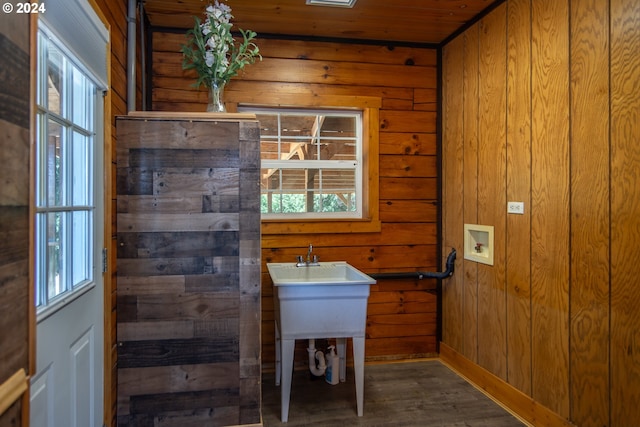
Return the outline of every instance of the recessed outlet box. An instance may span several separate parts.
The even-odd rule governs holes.
[[[471,224],[464,224],[464,259],[470,260],[489,265],[493,265],[494,241],[494,226]]]
[[[508,203],[507,201],[507,212],[513,214],[524,214],[524,202],[509,201]]]

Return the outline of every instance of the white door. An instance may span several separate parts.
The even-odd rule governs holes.
[[[34,242],[37,327],[36,336],[36,372],[32,379],[30,417],[32,427],[98,427],[103,425],[103,367],[104,363],[103,274],[102,255],[104,228],[103,200],[104,176],[102,164],[104,123],[102,90],[92,75],[48,28],[41,23],[38,33],[38,73],[36,141],[35,231]]]

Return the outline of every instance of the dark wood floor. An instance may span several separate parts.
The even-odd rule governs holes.
[[[437,360],[404,363],[367,365],[365,371],[364,416],[357,418],[353,371],[347,370],[347,382],[331,386],[321,377],[311,379],[308,371],[298,371],[294,373],[291,395],[289,418],[288,423],[281,423],[280,412],[280,389],[275,386],[273,373],[263,375],[263,387],[262,410],[264,426],[335,426],[339,427],[356,426],[400,426],[513,427],[525,425]]]

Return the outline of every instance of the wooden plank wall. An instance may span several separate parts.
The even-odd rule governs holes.
[[[118,343],[118,426],[172,425],[229,425],[256,424],[260,422],[260,352],[259,329],[260,281],[259,130],[257,121],[230,118],[220,121],[189,116],[181,119],[143,115],[121,117],[117,119],[118,153],[117,183],[118,253],[117,325]]]
[[[0,426],[17,426],[28,425],[28,390],[26,394],[26,402],[20,399],[28,385],[27,374],[31,373],[30,358],[30,344],[32,321],[30,268],[30,169],[31,83],[30,60],[31,22],[29,16],[3,12],[0,16],[0,55],[3,59],[0,87],[0,187],[0,383],[1,395]],[[19,381],[9,381],[19,377]]]
[[[295,256],[306,253],[308,244],[312,243],[321,260],[345,260],[366,272],[426,270],[434,271],[438,264],[437,245],[436,86],[437,50],[423,48],[340,44],[336,43],[263,39],[257,41],[264,60],[246,68],[246,72],[230,82],[226,90],[235,93],[234,98],[242,102],[242,93],[263,94],[265,101],[282,96],[365,96],[380,97],[382,106],[379,113],[379,212],[382,230],[366,233],[318,234],[314,223],[303,224],[304,233],[275,235],[263,235],[262,316],[263,366],[273,370],[274,342],[272,287],[264,262],[295,262]],[[435,281],[381,280],[373,287],[369,302],[366,349],[367,360],[408,359],[436,354],[436,296],[429,291],[435,288]],[[204,111],[207,94],[191,87],[194,77],[181,71],[180,44],[186,41],[183,34],[153,32],[153,109],[168,111]],[[306,343],[300,342],[296,354],[296,362],[306,364]]]
[[[602,342],[610,337],[610,402],[611,425],[640,424],[640,365],[640,340],[637,335],[640,328],[640,311],[637,303],[640,299],[640,281],[638,277],[638,266],[640,262],[640,252],[635,248],[640,235],[640,114],[640,37],[640,0],[611,0],[609,4],[610,10],[609,48],[610,58],[610,95],[609,163],[598,169],[606,171],[609,167],[610,239],[610,261],[608,265],[601,262],[603,247],[586,262],[599,262],[599,268],[594,274],[610,269],[609,295],[604,284],[596,282],[589,285],[595,301],[583,301],[581,306],[571,308],[580,314],[581,323],[576,324],[576,332],[583,332],[578,327],[601,319],[598,314],[609,311],[611,325],[608,331],[596,327],[594,337],[597,342]],[[598,375],[607,370],[591,363],[588,386],[599,384]],[[597,242],[606,242],[607,223],[597,222]],[[582,363],[599,359],[600,354],[592,350],[583,356]],[[606,24],[600,13],[598,23]],[[606,192],[607,188],[600,185],[599,190]],[[599,407],[606,407],[606,403],[598,402]],[[595,118],[599,112],[595,110],[591,114]],[[582,338],[581,343],[587,342],[588,338]],[[607,196],[600,192],[599,198]],[[572,350],[581,342],[576,342]]]
[[[461,221],[495,226],[496,264],[491,268],[458,258],[459,269],[465,276],[445,283],[443,341],[463,356],[502,379],[567,420],[581,426],[623,426],[640,424],[640,369],[637,331],[640,327],[638,266],[640,258],[636,243],[640,234],[640,55],[640,0],[581,1],[508,0],[443,48],[443,252],[449,246],[462,247]],[[524,201],[525,215],[506,214],[506,201]]]

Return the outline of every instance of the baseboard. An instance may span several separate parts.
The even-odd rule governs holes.
[[[463,356],[445,343],[440,343],[440,361],[455,371],[506,409],[525,422],[533,426],[558,427],[576,427],[572,423],[534,400],[532,398]]]

